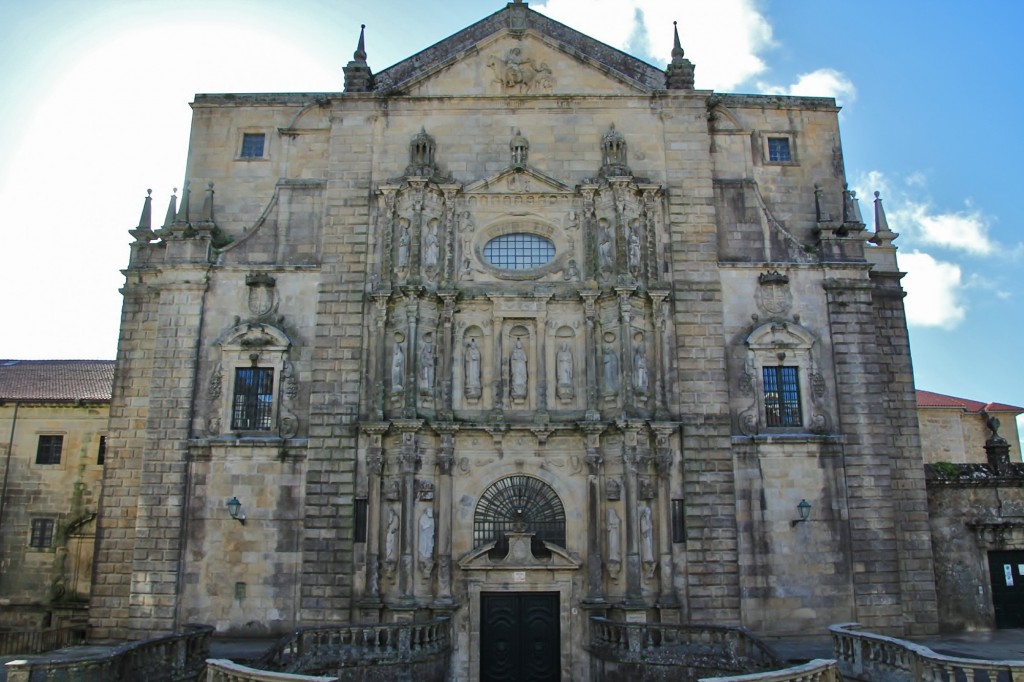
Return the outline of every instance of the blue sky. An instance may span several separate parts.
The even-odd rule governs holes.
[[[727,92],[780,92],[837,97],[843,107],[841,119],[847,173],[866,217],[871,215],[871,191],[880,190],[900,249],[918,388],[979,400],[1024,405],[1018,345],[1024,323],[1024,237],[1015,222],[1024,138],[1017,129],[1024,91],[1017,35],[1024,22],[1024,4],[991,0],[967,3],[944,0],[863,0],[854,4],[811,0],[549,0],[530,7],[661,67],[669,60],[672,20],[678,20],[686,56],[696,64],[697,87]],[[0,198],[0,281],[7,332],[0,337],[0,358],[112,358],[115,354],[123,267],[127,264],[129,230],[136,225],[147,187],[154,189],[155,213],[161,216],[172,188],[182,186],[190,122],[189,102],[196,92],[341,91],[343,65],[351,59],[360,23],[366,23],[369,64],[376,72],[504,6],[499,2],[457,0],[445,2],[314,0],[182,0],[172,3],[149,0],[0,0]]]

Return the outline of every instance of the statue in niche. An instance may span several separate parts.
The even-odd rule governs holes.
[[[640,266],[641,250],[640,240],[637,231],[638,221],[634,219],[631,223],[628,233],[628,262],[630,271],[635,275],[638,271]]]
[[[390,564],[396,560],[396,545],[399,519],[394,509],[389,508],[388,513],[388,518],[385,536],[385,561]]]
[[[599,262],[601,270],[608,270],[612,269],[613,264],[611,234],[608,221],[605,219],[600,219],[599,242]]]
[[[428,506],[421,516],[419,522],[419,536],[418,551],[421,569],[424,573],[429,574],[433,567],[434,541],[434,535],[435,525],[433,508]]]
[[[466,397],[474,399],[480,398],[482,392],[481,375],[481,355],[476,343],[476,338],[471,338],[466,347],[464,362],[465,367],[464,390]]]
[[[640,520],[641,542],[641,561],[648,570],[648,577],[652,577],[654,564],[653,534],[652,511],[650,505],[644,504],[641,507]]]
[[[434,219],[429,222],[427,233],[425,238],[424,259],[424,265],[429,268],[436,267],[439,259],[438,224],[438,220]]]
[[[635,344],[633,358],[633,368],[634,372],[633,381],[636,393],[640,395],[646,395],[649,384],[649,377],[645,345],[642,336]]]
[[[401,228],[401,234],[399,240],[399,244],[397,262],[397,267],[402,268],[407,268],[409,264],[409,254],[411,239],[409,228],[409,221],[404,218],[400,220]]]
[[[420,351],[419,364],[419,391],[421,395],[428,396],[433,393],[435,374],[435,352],[434,345],[429,334],[424,340]]]
[[[562,399],[568,399],[572,398],[574,393],[573,386],[573,355],[569,348],[569,343],[563,341],[556,356],[557,396]]]
[[[618,388],[619,363],[618,358],[611,335],[606,335],[603,352],[603,380],[604,390],[606,394],[613,394],[617,392]]]
[[[564,281],[572,281],[580,279],[580,273],[577,265],[575,259],[570,259],[564,272],[563,277]]]
[[[612,507],[607,510],[607,542],[608,564],[609,572],[613,575],[617,574],[621,565],[621,533],[620,529],[621,523],[620,519],[616,512]]]
[[[522,400],[526,398],[528,378],[527,371],[527,357],[520,338],[517,338],[515,345],[510,355],[511,397],[517,400]]]
[[[404,391],[405,364],[405,356],[402,343],[397,340],[395,341],[391,368],[392,390],[396,394]]]

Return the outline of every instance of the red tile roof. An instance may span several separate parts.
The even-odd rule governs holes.
[[[114,369],[114,361],[104,360],[0,360],[0,400],[47,401],[110,401]]]
[[[945,408],[962,409],[970,413],[993,412],[1011,412],[1017,414],[1024,413],[1024,408],[1001,403],[986,403],[917,389],[916,396],[918,408]]]

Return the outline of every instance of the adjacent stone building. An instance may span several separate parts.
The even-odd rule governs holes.
[[[923,455],[925,463],[933,464],[941,462],[956,463],[983,463],[987,461],[985,444],[990,435],[989,420],[994,417],[1002,427],[1001,432],[1006,439],[1012,461],[1021,462],[1021,455],[1019,435],[1016,425],[1016,417],[1024,412],[1024,408],[996,402],[984,402],[920,390],[916,390],[917,403]]]
[[[3,473],[0,499],[0,628],[34,628],[84,623],[91,582],[96,515],[100,493],[114,362],[82,360],[0,360],[0,467]]]
[[[90,616],[96,638],[142,637],[198,621],[238,635],[281,632],[299,623],[420,619],[449,613],[454,622],[456,679],[587,679],[586,635],[591,614],[638,622],[743,624],[762,634],[795,634],[852,619],[875,631],[913,636],[936,631],[938,623],[926,494],[900,274],[880,199],[870,233],[845,177],[836,106],[833,99],[725,94],[694,89],[694,69],[677,41],[667,70],[653,67],[515,3],[388,69],[372,73],[361,35],[341,92],[196,96],[185,187],[156,228],[147,197],[127,270]]]

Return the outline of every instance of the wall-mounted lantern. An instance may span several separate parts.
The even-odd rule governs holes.
[[[230,516],[234,519],[238,521],[243,525],[245,525],[246,517],[242,504],[237,497],[233,497],[226,503]]]
[[[801,500],[797,507],[799,518],[791,521],[791,525],[795,527],[798,524],[808,520],[811,508],[811,504],[805,499],[801,499]]]

